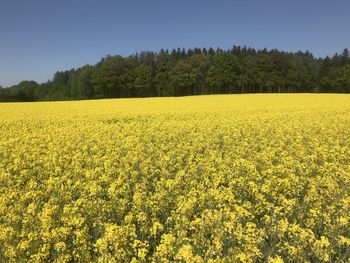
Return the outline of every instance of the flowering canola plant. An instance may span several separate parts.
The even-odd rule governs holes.
[[[251,95],[223,95],[169,98],[118,99],[64,102],[0,103],[0,262],[7,262],[349,262],[350,255],[350,95],[286,94]]]

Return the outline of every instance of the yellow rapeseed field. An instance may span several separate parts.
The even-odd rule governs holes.
[[[122,99],[62,102],[16,103],[0,103],[0,262],[284,262],[349,262],[350,255],[350,95],[300,94],[224,95],[172,98]]]

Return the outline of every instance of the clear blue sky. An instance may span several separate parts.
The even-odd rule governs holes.
[[[22,80],[32,80],[44,82],[52,78],[54,72],[88,64],[94,64],[107,54],[129,55],[138,51],[149,50],[157,51],[161,48],[221,47],[225,49],[235,45],[246,45],[258,48],[276,48],[289,51],[308,50],[319,56],[333,55],[346,47],[350,48],[350,0],[214,0],[210,1],[178,0],[127,0],[123,1],[113,0],[0,0],[0,85],[7,86],[15,84]]]

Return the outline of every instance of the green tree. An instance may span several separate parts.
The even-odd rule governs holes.
[[[244,57],[241,62],[241,69],[242,71],[241,76],[241,80],[243,84],[244,90],[247,92],[256,92],[255,88],[257,84],[257,78],[256,80],[257,74],[257,64],[256,57],[254,56],[249,55],[245,57]]]
[[[143,97],[152,96],[153,94],[152,90],[153,82],[153,77],[152,68],[149,66],[142,64],[135,68],[135,76],[134,85],[136,92],[136,97]]]
[[[70,77],[68,84],[70,91],[71,98],[76,99],[82,99],[93,98],[94,94],[94,90],[92,82],[92,78],[95,71],[95,70],[94,66],[86,65],[79,69],[73,74]]]
[[[17,87],[20,92],[22,92],[25,99],[25,100],[30,101],[34,101],[38,99],[38,95],[40,87],[40,86],[37,82],[33,81],[23,81],[19,83]]]
[[[193,70],[191,63],[186,59],[181,59],[175,66],[172,71],[170,75],[172,84],[174,87],[174,95],[177,96],[181,96],[185,95],[190,94],[193,89],[193,88],[196,83],[196,75],[194,71]]]
[[[307,56],[300,55],[296,55],[291,59],[290,63],[290,67],[287,73],[287,77],[286,77],[288,84],[289,89],[287,90],[290,92],[303,92],[318,91],[318,81],[319,77],[320,67],[317,62],[314,61],[311,57]]]
[[[338,68],[333,68],[330,72],[330,74],[322,79],[321,83],[324,88],[324,92],[325,91],[331,87],[332,92],[350,93],[350,65],[346,65]]]
[[[132,67],[131,59],[128,60],[120,56],[106,56],[97,66],[95,73],[93,74],[92,81],[94,88],[94,92],[96,97],[127,97],[129,89],[130,84],[132,81],[130,71]]]
[[[276,84],[277,80],[277,73],[274,67],[273,61],[272,60],[270,56],[266,54],[258,54],[256,58],[257,67],[256,76],[256,83],[259,88],[259,93],[266,92],[272,92],[272,87]]]
[[[192,75],[194,78],[194,83],[190,94],[186,94],[189,95],[193,95],[202,94],[205,92],[206,84],[205,80],[206,80],[208,68],[209,66],[209,59],[207,55],[203,54],[198,54],[198,49],[196,50],[197,54],[192,55],[188,60],[188,61],[191,66]]]
[[[170,79],[169,75],[170,69],[170,63],[171,65],[170,59],[171,59],[169,54],[167,51],[161,50],[159,54],[155,63],[155,75],[154,82],[156,94],[158,96],[173,96],[174,92],[173,94],[172,86],[170,83]]]
[[[238,86],[237,85],[238,77],[240,69],[239,68],[239,62],[237,57],[231,53],[220,51],[213,56],[211,64],[208,71],[207,83],[212,89],[213,93],[229,93],[236,92],[238,91],[234,88]]]

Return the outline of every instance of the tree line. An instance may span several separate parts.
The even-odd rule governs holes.
[[[0,88],[0,101],[33,101],[113,98],[140,97],[173,96],[179,96],[209,94],[244,93],[301,92],[325,92],[350,93],[350,58],[348,49],[344,49],[342,53],[336,54],[332,57],[316,58],[309,51],[287,52],[275,49],[269,50],[265,49],[259,50],[248,47],[234,46],[228,50],[208,48],[180,49],[166,50],[162,49],[158,52],[145,51],[125,57],[118,55],[109,55],[103,58],[95,65],[86,65],[80,68],[56,72],[51,80],[40,84],[34,81],[23,81],[16,85],[6,88]]]

